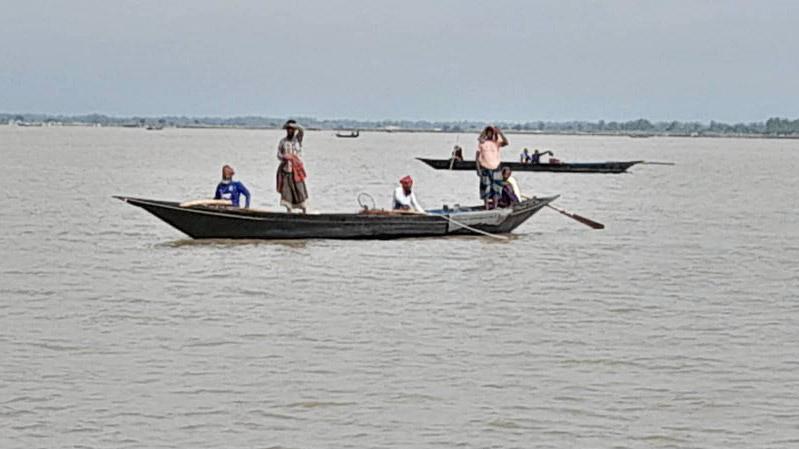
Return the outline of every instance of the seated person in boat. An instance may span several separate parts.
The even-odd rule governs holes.
[[[539,152],[539,150],[535,149],[533,154],[531,155],[530,159],[530,163],[533,164],[537,164],[541,163],[540,158],[545,155],[554,156],[553,152],[548,150],[543,152]]]
[[[408,211],[412,212],[425,213],[425,211],[419,204],[412,189],[413,181],[410,176],[406,176],[399,180],[400,186],[395,189],[393,197],[393,204],[392,208],[395,210]]]
[[[525,147],[520,155],[520,163],[525,164],[530,163],[531,159],[530,153],[529,152],[527,148]]]
[[[463,149],[459,145],[455,145],[453,148],[452,154],[451,155],[451,159],[457,161],[462,161],[464,160],[463,155]]]
[[[222,169],[222,180],[218,185],[215,192],[214,199],[229,200],[234,207],[240,207],[240,196],[244,195],[246,200],[245,204],[245,208],[249,208],[251,195],[247,188],[239,181],[235,181],[232,179],[235,174],[234,169],[228,165],[224,165]]]
[[[512,170],[508,167],[502,167],[503,188],[498,205],[500,207],[510,207],[521,201],[522,196],[519,190],[518,183],[512,175]]]
[[[475,155],[477,173],[480,178],[480,196],[484,201],[484,206],[487,210],[495,208],[501,195],[503,183],[500,170],[501,158],[500,152],[502,147],[507,146],[509,142],[500,129],[494,126],[487,126],[481,133],[478,139],[478,149]]]

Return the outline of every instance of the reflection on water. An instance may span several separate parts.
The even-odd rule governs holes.
[[[794,266],[799,256],[799,208],[792,207],[799,180],[794,174],[799,157],[793,141],[510,135],[512,147],[553,147],[564,160],[675,160],[679,166],[635,166],[628,175],[515,174],[523,192],[532,195],[562,194],[557,205],[607,225],[598,232],[549,210],[540,212],[505,241],[477,236],[371,241],[191,241],[146,212],[110,198],[113,193],[176,201],[211,196],[222,163],[231,163],[252,192],[255,207],[276,209],[274,146],[278,132],[237,130],[164,130],[158,133],[106,128],[0,128],[0,147],[5,175],[0,180],[0,355],[0,447],[455,447],[607,447],[793,447],[798,441],[799,378],[796,361],[799,275]],[[359,191],[373,195],[377,207],[388,207],[398,179],[412,173],[417,197],[424,207],[478,203],[478,179],[472,172],[438,172],[413,159],[417,156],[447,157],[456,135],[362,133],[358,140],[336,139],[331,132],[307,132],[306,153],[311,206],[314,210],[355,212]]]

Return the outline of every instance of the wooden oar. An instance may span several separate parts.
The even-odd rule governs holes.
[[[604,229],[605,226],[602,224],[581,216],[556,207],[551,205],[552,204],[547,204],[547,206],[566,216],[584,224],[594,229]]]
[[[451,223],[473,232],[489,237],[494,238],[500,240],[509,240],[508,237],[490,233],[461,223],[445,215],[427,214],[433,216],[441,217],[447,220]]]
[[[645,161],[640,164],[647,165],[661,165],[672,166],[677,165],[673,162],[667,162],[649,161]]]

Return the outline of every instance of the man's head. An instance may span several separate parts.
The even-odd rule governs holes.
[[[535,149],[534,151],[534,155],[535,153],[536,155],[540,154],[538,149]]]
[[[503,167],[501,172],[502,174],[503,180],[507,180],[511,175],[512,173],[512,169],[511,171],[510,167],[504,166],[506,167]]]
[[[493,126],[488,126],[486,127],[485,127],[480,136],[480,140],[487,141],[491,141],[496,139],[496,128]]]
[[[413,179],[409,176],[404,176],[406,177],[401,178],[399,182],[405,192],[407,193],[411,192],[412,187],[413,183]]]
[[[529,152],[527,148],[524,148],[523,151],[525,154],[528,154]]]
[[[222,178],[225,180],[231,180],[233,176],[235,173],[234,169],[229,165],[224,165],[222,169]]]

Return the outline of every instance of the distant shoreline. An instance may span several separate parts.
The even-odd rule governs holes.
[[[509,135],[544,136],[581,136],[645,138],[724,138],[747,139],[799,139],[799,134],[744,134],[704,132],[695,134],[675,133],[660,133],[656,132],[646,135],[637,135],[633,133],[615,132],[548,131],[535,131],[507,129],[503,132]],[[235,125],[166,126],[158,128],[149,128],[145,126],[105,125],[86,123],[69,123],[49,124],[32,122],[19,124],[0,123],[2,127],[38,128],[59,127],[112,128],[131,129],[139,129],[149,131],[159,131],[173,129],[214,130],[280,130],[280,127],[239,126]],[[305,127],[309,131],[326,131],[333,132],[345,130],[356,129],[363,133],[424,133],[447,134],[478,134],[481,129],[469,129],[461,131],[414,128],[393,129],[389,130],[380,128],[331,128]]]
[[[799,119],[793,120],[773,117],[763,122],[728,124],[713,121],[709,123],[672,121],[654,122],[643,119],[621,122],[600,120],[596,122],[579,121],[557,122],[532,121],[524,122],[494,122],[508,134],[533,135],[605,136],[640,138],[663,137],[697,137],[799,139]],[[172,128],[193,129],[240,129],[261,130],[280,129],[285,119],[255,116],[233,117],[229,118],[172,116],[152,117],[116,117],[99,114],[77,115],[24,114],[0,113],[0,125],[23,127],[73,126],[134,128],[155,131]],[[337,131],[358,130],[365,132],[406,133],[479,133],[487,122],[481,121],[377,120],[373,121],[342,119],[318,119],[310,117],[294,117],[309,130]]]

